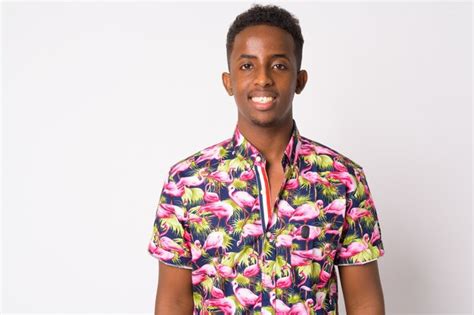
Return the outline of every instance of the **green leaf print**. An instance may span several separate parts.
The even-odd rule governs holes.
[[[175,216],[168,218],[161,218],[161,227],[165,230],[167,226],[175,233],[179,236],[182,236],[184,231],[182,224],[181,224]]]
[[[232,183],[235,188],[240,190],[244,190],[247,186],[247,181],[245,181],[241,180],[237,178],[235,179],[234,179]]]
[[[299,294],[290,294],[288,297],[288,303],[291,304],[295,304],[302,301],[301,295]]]
[[[239,264],[240,266],[244,266],[246,267],[250,265],[251,263],[251,256],[256,254],[254,250],[251,245],[245,245],[243,249],[235,256],[235,262]]]
[[[306,195],[295,195],[292,201],[292,202],[295,206],[299,206],[303,204],[308,203],[310,199],[310,196]]]
[[[193,292],[193,300],[194,304],[197,309],[202,309],[202,295],[196,292]]]
[[[195,204],[203,200],[204,191],[200,188],[194,187],[192,188],[184,187],[184,191],[185,191],[182,197],[183,203],[188,204]]]
[[[242,155],[238,154],[235,159],[230,160],[230,165],[229,163],[230,168],[241,170],[243,171],[249,167],[249,165],[248,163]]]

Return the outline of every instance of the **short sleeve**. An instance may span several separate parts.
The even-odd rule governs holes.
[[[164,182],[157,208],[153,227],[152,236],[148,244],[148,252],[154,257],[168,265],[188,269],[192,269],[191,262],[190,239],[189,228],[187,224],[187,210],[183,203],[181,196],[183,195],[182,191],[177,184],[178,182],[176,175],[172,176],[168,171],[168,176]]]
[[[346,211],[342,230],[335,257],[334,264],[339,266],[348,265],[358,265],[367,263],[375,260],[384,255],[384,249],[381,236],[380,224],[375,206],[364,171],[361,167],[354,167],[349,169],[350,176],[353,180],[351,185],[349,185],[346,193]]]

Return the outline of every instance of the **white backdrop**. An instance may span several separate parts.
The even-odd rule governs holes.
[[[225,35],[235,16],[250,7],[251,2],[229,3],[160,3],[144,2],[2,3],[3,180],[2,229],[2,313],[107,312],[152,314],[157,280],[157,261],[147,251],[161,186],[171,163],[232,135],[237,116],[235,102],[224,91],[220,74],[226,70]],[[472,289],[472,116],[471,3],[314,3],[275,2],[299,17],[305,40],[302,67],[309,72],[305,90],[294,98],[294,117],[302,134],[335,149],[363,166],[377,207],[386,254],[379,261],[387,314],[471,313]],[[338,303],[343,306],[342,289]]]

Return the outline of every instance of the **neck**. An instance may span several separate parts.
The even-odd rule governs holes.
[[[239,118],[237,125],[239,130],[246,139],[261,152],[266,160],[271,163],[280,162],[284,154],[284,151],[292,135],[293,119],[291,116],[289,118],[277,125],[273,126],[260,126]]]

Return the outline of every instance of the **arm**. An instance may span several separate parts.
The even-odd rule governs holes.
[[[344,266],[338,266],[339,270],[341,283],[343,292],[347,315],[385,315],[384,300],[378,269],[377,261],[375,261],[360,265]]]
[[[155,315],[187,315],[192,314],[194,305],[193,303],[191,274],[191,270],[182,268],[174,267],[165,264],[160,261],[159,264],[159,276],[155,307]]]

